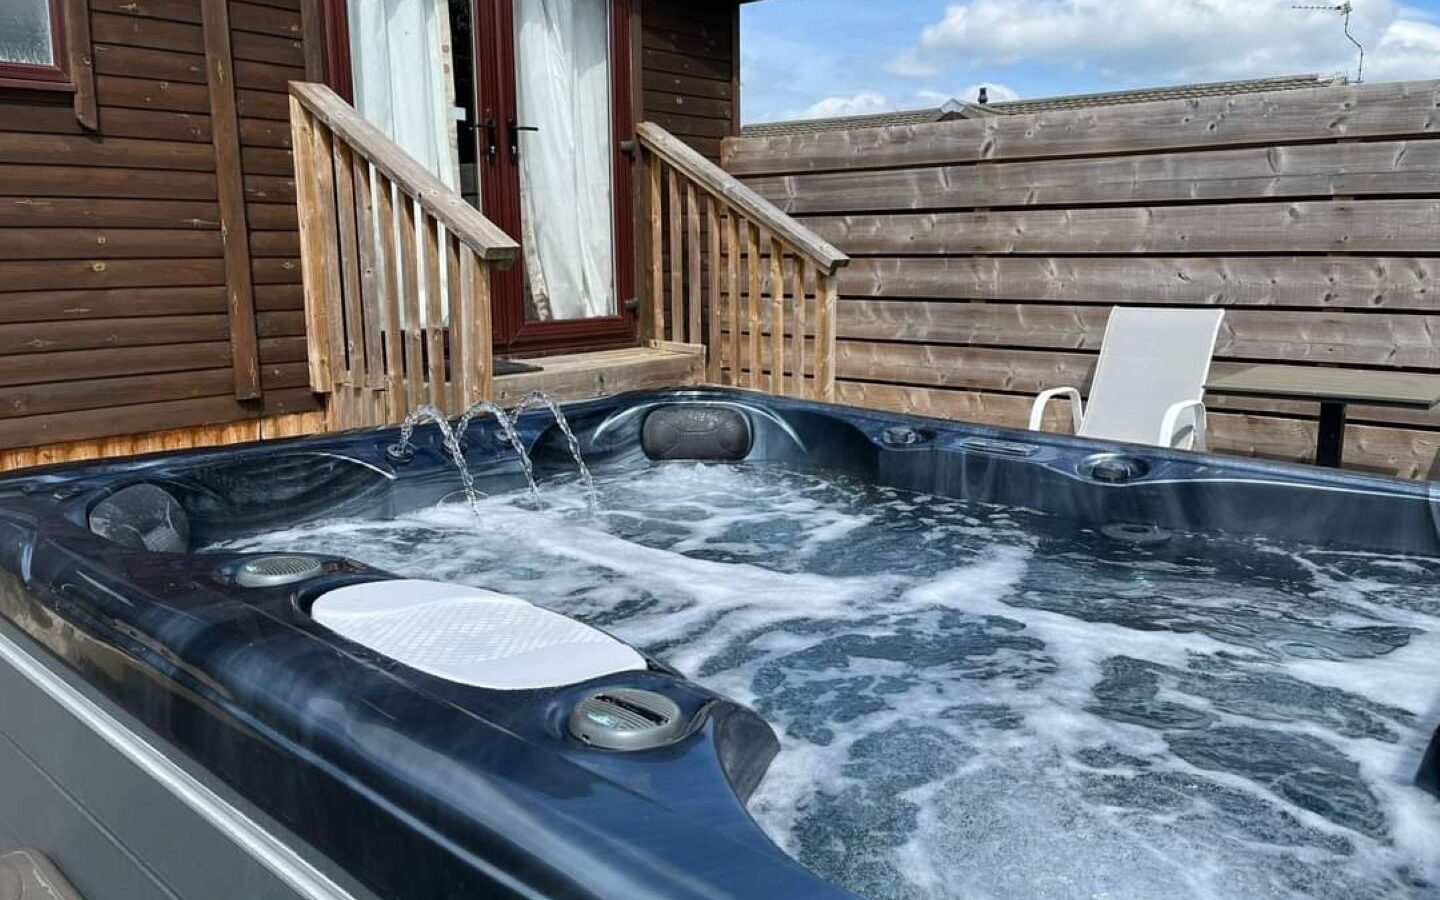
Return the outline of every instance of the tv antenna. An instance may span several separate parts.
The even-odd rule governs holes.
[[[1342,17],[1344,36],[1358,49],[1358,62],[1355,83],[1363,83],[1364,46],[1351,34],[1349,27],[1351,15],[1353,11],[1353,5],[1348,1],[1335,5],[1292,5],[1293,10],[1339,12]]]

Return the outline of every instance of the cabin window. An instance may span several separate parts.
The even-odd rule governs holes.
[[[72,87],[65,65],[61,0],[0,0],[0,87],[23,87],[49,89],[68,89]]]

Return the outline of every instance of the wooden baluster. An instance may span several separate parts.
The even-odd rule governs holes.
[[[467,406],[479,399],[475,363],[475,317],[480,314],[475,308],[475,266],[469,264],[470,249],[454,237],[450,240],[455,252],[454,265],[459,267],[458,280],[450,283],[459,287],[450,293],[452,298],[458,298],[458,302],[451,301],[451,380],[459,385],[459,406]],[[456,278],[456,272],[452,268],[451,279]]]
[[[332,148],[335,177],[336,203],[340,252],[339,261],[342,282],[347,383],[353,387],[360,388],[365,384],[362,301],[360,287],[360,269],[356,228],[355,199],[351,150],[342,140],[335,140]]]
[[[325,271],[326,318],[329,367],[333,381],[346,383],[346,364],[344,353],[343,297],[340,271],[335,261],[339,259],[339,229],[335,201],[335,176],[333,162],[333,139],[328,127],[317,119],[313,132],[314,142],[313,151],[322,235],[322,261]]]
[[[761,383],[762,353],[761,347],[762,318],[761,295],[762,263],[759,253],[760,230],[757,224],[747,222],[746,237],[747,295],[746,318],[749,374],[747,381],[747,387],[758,389]]]
[[[784,394],[785,343],[785,301],[784,248],[779,239],[772,234],[769,244],[771,257],[770,287],[771,299],[771,319],[770,364],[771,368],[770,393],[779,396]]]
[[[805,398],[812,395],[805,376],[806,342],[806,308],[807,304],[805,280],[805,273],[809,262],[802,256],[797,255],[794,259],[794,282],[793,286],[794,308],[794,327],[791,396]]]
[[[402,193],[400,197],[401,207],[400,232],[404,285],[402,300],[406,379],[406,408],[411,410],[425,401],[422,368],[422,347],[419,272],[419,258],[416,251],[416,227],[415,208],[412,198]]]
[[[376,172],[377,205],[379,226],[379,254],[382,270],[380,308],[384,342],[386,381],[387,418],[390,423],[401,422],[407,413],[403,364],[402,341],[400,277],[395,235],[396,225],[392,182],[385,175]]]
[[[727,217],[727,280],[728,284],[727,307],[730,342],[728,383],[737,387],[740,383],[742,337],[740,327],[741,282],[740,273],[741,244],[739,237],[739,217],[732,208]]]
[[[722,345],[720,321],[721,247],[721,227],[717,209],[718,203],[715,198],[706,194],[706,210],[709,272],[708,287],[708,369],[707,380],[713,384],[720,384],[723,363],[721,349]]]
[[[662,205],[662,163],[653,156],[647,156],[647,171],[649,184],[648,209],[650,246],[646,262],[649,272],[649,288],[650,338],[657,341],[664,339],[664,273]]]
[[[371,391],[382,391],[385,386],[384,362],[381,347],[381,327],[379,274],[376,256],[376,234],[370,163],[358,154],[352,154],[353,182],[356,200],[356,217],[365,363],[365,384]],[[373,411],[379,408],[367,401],[367,406]],[[378,418],[371,424],[381,424]]]
[[[472,304],[476,314],[470,344],[474,358],[471,364],[476,374],[476,399],[489,398],[494,394],[493,338],[491,312],[490,265],[472,253],[467,253],[468,266],[472,269],[471,284],[474,294]]]
[[[701,330],[702,298],[700,227],[700,218],[694,182],[686,182],[686,217],[687,233],[686,237],[688,292],[688,323],[684,340],[697,344],[703,341]]]
[[[329,332],[330,298],[326,295],[329,276],[325,253],[325,229],[316,152],[317,140],[315,133],[318,126],[298,98],[290,97],[290,104],[299,226],[300,232],[305,322],[309,379],[312,392],[327,393],[333,389],[329,354],[323,344]]]
[[[816,289],[816,336],[815,359],[816,397],[822,401],[833,402],[835,394],[835,378],[834,367],[836,302],[834,280],[828,273],[817,270],[815,275]]]
[[[681,230],[682,223],[681,194],[677,172],[673,168],[668,171],[669,231],[670,296],[669,300],[670,320],[670,340],[683,341],[684,316],[683,307],[683,283],[684,263]]]
[[[467,343],[468,335],[468,319],[474,312],[466,308],[467,297],[462,285],[459,242],[455,236],[447,231],[445,239],[445,261],[447,276],[447,293],[449,352],[449,400],[452,412],[459,413],[470,404],[466,381],[474,381],[467,373],[467,362],[470,349]]]
[[[426,285],[426,314],[425,319],[427,342],[427,378],[429,385],[429,402],[444,411],[446,405],[444,355],[444,334],[442,322],[440,261],[438,223],[427,211],[422,217],[422,235]]]

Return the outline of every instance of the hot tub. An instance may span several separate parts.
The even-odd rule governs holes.
[[[628,395],[565,407],[596,482],[593,507],[554,420],[540,411],[519,421],[540,487],[532,496],[515,455],[491,419],[476,419],[459,445],[480,494],[469,504],[438,429],[421,425],[408,445],[391,429],[35,471],[0,481],[0,692],[34,713],[0,720],[0,778],[47,783],[23,812],[0,803],[0,836],[47,850],[83,893],[131,865],[179,896],[581,897],[1429,897],[1440,891],[1440,760],[1425,755],[1440,714],[1440,539],[1430,485],[906,417],[716,389]],[[60,836],[89,830],[114,853],[83,852]],[[110,794],[166,805],[160,819]]]

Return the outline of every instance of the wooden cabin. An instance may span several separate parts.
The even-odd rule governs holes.
[[[23,0],[0,36],[0,469],[68,459],[254,439],[386,421],[422,399],[451,409],[481,392],[509,396],[540,386],[568,397],[632,386],[685,383],[701,376],[701,350],[663,344],[639,298],[666,264],[647,265],[650,177],[636,131],[639,121],[705,165],[718,160],[723,137],[738,133],[738,2],[655,0]],[[355,215],[369,218],[373,240],[356,240]],[[459,252],[483,269],[478,289]],[[346,191],[344,207],[307,188],[331,192]],[[705,225],[691,185],[689,217]],[[372,224],[383,207],[393,228]]]

